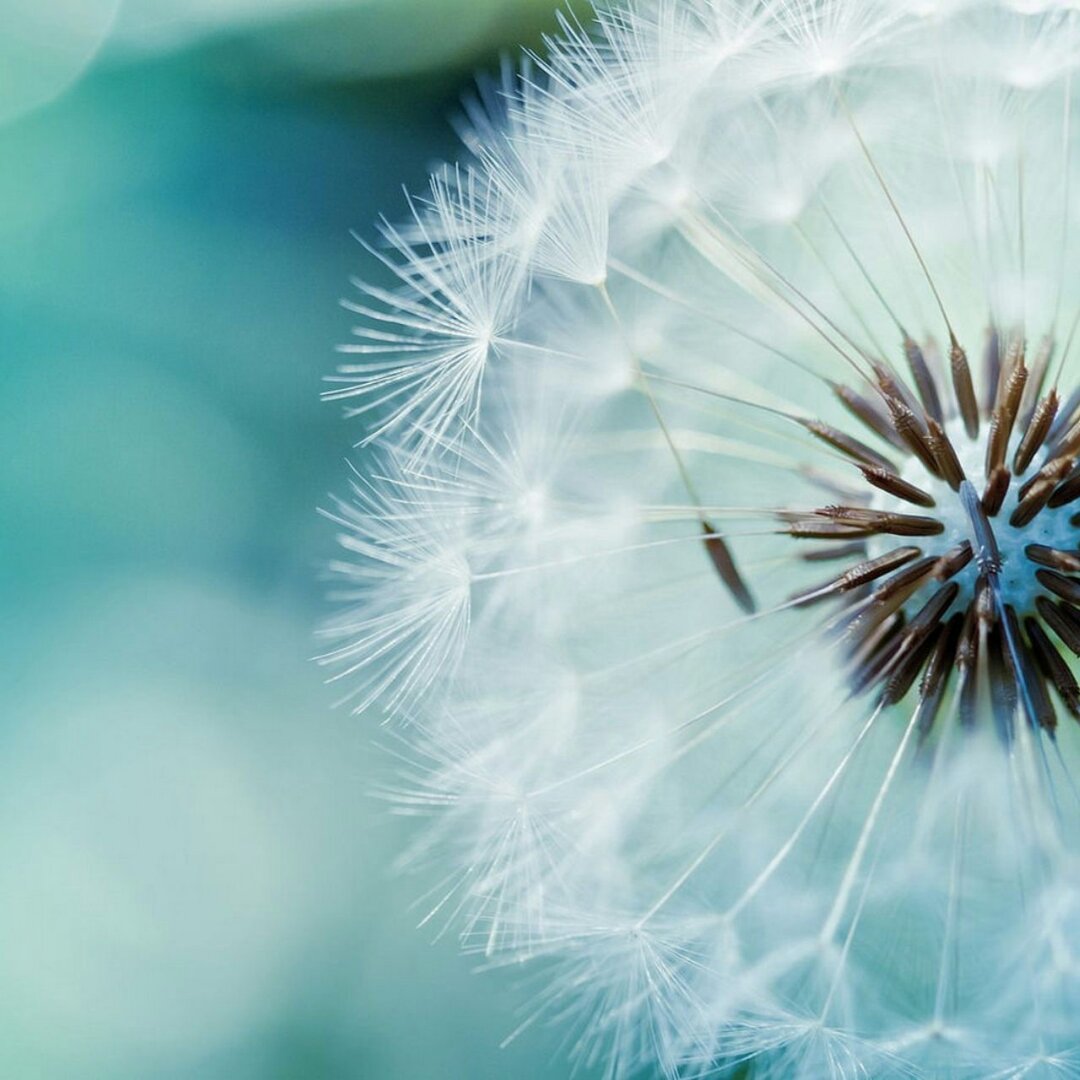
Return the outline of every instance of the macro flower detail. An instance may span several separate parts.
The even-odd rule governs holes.
[[[521,1021],[560,1024],[572,1058],[610,1077],[1080,1077],[1080,684],[1080,407],[1076,94],[1080,9],[1065,0],[643,0],[599,9],[591,27],[568,21],[546,50],[466,103],[466,161],[440,170],[376,253],[398,285],[365,285],[356,334],[329,393],[364,423],[352,494],[333,508],[344,552],[333,568],[344,604],[324,660],[355,707],[386,722],[402,767],[385,793],[399,811],[426,819],[401,863],[429,880],[424,921],[494,963],[525,964],[539,982]]]
[[[1059,398],[1055,387],[1038,396],[1052,353],[1048,343],[1036,358],[1036,379],[1024,405],[1029,374],[1020,340],[1003,352],[997,334],[990,334],[987,352],[985,427],[980,434],[980,412],[963,349],[953,346],[956,404],[947,418],[936,378],[919,346],[907,338],[905,346],[917,395],[899,383],[892,371],[880,367],[872,379],[887,412],[841,385],[836,393],[867,429],[887,440],[908,465],[902,470],[865,443],[818,423],[807,428],[855,463],[869,486],[865,497],[804,512],[787,510],[777,514],[792,536],[833,542],[803,555],[808,562],[857,560],[824,583],[797,596],[794,602],[807,605],[842,595],[851,598],[832,628],[849,652],[853,690],[876,686],[889,704],[901,701],[922,671],[917,710],[919,732],[924,737],[933,726],[954,668],[961,674],[959,719],[965,726],[976,723],[979,672],[984,670],[1000,735],[1009,742],[1016,711],[1031,725],[1053,733],[1058,721],[1050,686],[1068,712],[1080,720],[1080,687],[1059,649],[1080,655],[1080,582],[1068,575],[1080,571],[1079,518],[1071,504],[1080,499],[1080,416],[1058,416]],[[918,538],[924,547],[909,543],[890,548],[893,538]],[[1015,448],[1008,468],[1005,456],[1015,431]],[[926,547],[934,537],[941,538],[936,553]]]

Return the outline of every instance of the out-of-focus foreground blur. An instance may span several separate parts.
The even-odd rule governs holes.
[[[320,565],[332,555],[331,529],[314,514],[329,487],[343,488],[349,443],[360,434],[317,396],[350,320],[337,305],[351,273],[373,269],[348,228],[366,232],[378,212],[401,213],[401,183],[419,189],[431,162],[457,153],[448,121],[473,69],[494,66],[499,47],[532,40],[552,21],[552,0],[0,0],[0,644],[5,672],[0,750],[0,1075],[7,1077],[450,1078],[562,1076],[552,1034],[534,1029],[499,1051],[527,996],[507,973],[475,977],[453,944],[417,928],[421,883],[388,870],[407,833],[370,794],[385,764],[374,721],[330,709],[334,696],[311,661],[322,608]]]

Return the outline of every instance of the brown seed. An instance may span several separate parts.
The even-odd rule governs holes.
[[[1080,552],[1074,552],[1051,548],[1043,545],[1031,544],[1024,548],[1026,557],[1031,561],[1054,570],[1066,573],[1075,573],[1080,572]]]
[[[1017,685],[1014,689],[1023,691],[1019,696],[1031,726],[1053,732],[1057,725],[1056,714],[1049,697],[1044,679],[1020,631],[1018,620],[1013,605],[1006,605],[1005,616],[1009,630],[1009,638],[1016,655],[1010,652],[1011,668]]]
[[[1038,569],[1035,575],[1037,580],[1052,593],[1074,605],[1080,603],[1080,582],[1066,576],[1054,570],[1048,569]]]
[[[927,431],[914,411],[901,399],[889,396],[886,400],[894,426],[909,449],[932,475],[942,476],[941,471],[929,440]]]
[[[836,624],[836,628],[857,648],[857,643],[866,639],[881,624],[897,613],[910,596],[918,590],[929,575],[937,560],[932,556],[926,556],[896,572],[873,590],[867,598],[858,601],[856,608],[842,617]]]
[[[954,336],[950,340],[950,366],[954,391],[967,434],[970,439],[975,439],[978,434],[979,426],[978,407],[966,354]]]
[[[926,516],[905,514],[857,507],[837,506],[828,506],[815,511],[816,515],[854,526],[871,528],[878,533],[906,536],[925,536],[938,535],[944,531],[944,524],[937,519]]]
[[[987,331],[983,355],[984,399],[983,405],[985,414],[989,416],[994,409],[1001,369],[1001,345],[1000,336],[995,327],[990,326]]]
[[[940,627],[942,617],[954,601],[959,590],[957,583],[949,583],[938,589],[911,620],[896,645],[895,653],[883,671],[891,673],[884,692],[885,700],[894,703],[904,696],[921,667]]]
[[[983,509],[988,517],[996,516],[1000,510],[1011,481],[1011,475],[1008,469],[1003,466],[1000,466],[993,471],[988,480],[981,501]]]
[[[861,471],[865,479],[873,486],[903,500],[929,509],[935,505],[935,501],[931,495],[892,472],[883,469],[860,466]]]
[[[1050,462],[1029,482],[1022,487],[1020,501],[1009,520],[1014,527],[1020,527],[1027,524],[1046,506],[1063,477],[1072,469],[1072,458],[1063,458]]]
[[[1080,627],[1068,613],[1068,609],[1064,605],[1052,602],[1049,598],[1040,595],[1035,599],[1036,608],[1039,614],[1061,640],[1075,655],[1080,656]]]
[[[1080,448],[1080,419],[1073,421],[1069,427],[1063,431],[1057,441],[1053,443],[1048,451],[1048,458],[1054,458],[1067,457],[1075,454]]]
[[[1018,493],[1021,502],[1036,484],[1045,479],[1052,479],[1056,485],[1066,479],[1072,470],[1074,463],[1074,458],[1057,456],[1050,459],[1044,463],[1040,469],[1021,485]]]
[[[863,538],[879,534],[881,530],[871,527],[821,520],[811,516],[790,522],[784,532],[796,539],[812,539],[835,540]]]
[[[928,416],[927,421],[928,430],[927,439],[942,476],[955,492],[966,477],[953,445],[946,432],[934,418]]]
[[[851,670],[849,677],[852,693],[857,695],[877,680],[892,656],[906,623],[902,612],[896,612],[879,624],[874,626],[869,633],[858,639],[850,653]]]
[[[848,591],[883,576],[904,565],[922,554],[921,549],[914,546],[902,546],[874,559],[867,560],[849,569],[837,579],[836,583],[841,591]]]
[[[982,572],[976,582],[973,606],[974,614],[981,627],[985,629],[994,623],[997,617],[993,594],[987,572]]]
[[[1048,443],[1053,444],[1059,440],[1063,433],[1072,427],[1077,418],[1077,413],[1080,408],[1080,387],[1076,387],[1070,394],[1060,409],[1048,436]]]
[[[1018,504],[1016,508],[1010,516],[1009,523],[1014,527],[1022,527],[1028,524],[1045,506],[1053,490],[1053,484],[1045,480],[1041,480],[1030,489],[1027,494]]]
[[[704,543],[713,565],[722,581],[731,593],[737,604],[745,613],[752,614],[756,609],[756,605],[751,593],[742,578],[726,543],[709,522],[702,520],[701,524],[704,535]]]
[[[906,384],[895,375],[890,365],[880,361],[871,360],[871,365],[883,399],[893,398],[899,401],[905,402],[912,411],[922,411],[918,407],[913,395],[907,389]]]
[[[936,560],[932,576],[939,581],[946,581],[966,566],[973,559],[973,548],[969,541],[965,540],[945,553]]]
[[[1004,462],[1008,444],[1018,412],[1027,376],[1027,371],[1020,356],[1004,379],[1004,384],[991,418],[990,432],[987,443],[986,462],[986,473],[990,473]]]
[[[921,348],[909,335],[905,334],[903,344],[904,352],[923,406],[928,416],[941,423],[944,418],[935,381],[930,371]]]
[[[897,604],[902,604],[923,582],[926,577],[930,576],[938,561],[934,556],[926,556],[896,573],[873,592],[870,607]]]
[[[1026,470],[1034,456],[1045,440],[1053,422],[1059,406],[1059,400],[1056,389],[1052,388],[1046,397],[1038,401],[1027,423],[1024,434],[1014,456],[1013,467],[1015,473],[1021,474]]]
[[[969,606],[963,625],[957,648],[956,664],[962,680],[960,693],[959,710],[960,722],[963,727],[968,728],[973,727],[977,713],[978,684],[976,677],[977,666],[980,653],[980,625],[973,606]]]
[[[834,595],[850,591],[879,578],[889,573],[922,554],[921,549],[911,546],[904,546],[876,558],[867,560],[849,568],[841,574],[818,586],[795,595],[790,599],[797,604],[810,604]]]
[[[929,631],[921,636],[898,661],[886,680],[882,692],[882,700],[887,704],[895,704],[904,698],[935,647],[937,639],[943,628],[938,622]]]
[[[831,389],[848,411],[872,431],[899,450],[906,452],[906,447],[893,427],[890,418],[872,403],[845,385],[833,383]]]
[[[994,387],[994,395],[991,412],[1002,404],[1006,395],[1006,388],[1010,378],[1017,368],[1023,365],[1024,357],[1025,341],[1022,335],[1014,331],[1008,337],[998,373],[998,377]]]
[[[897,469],[888,459],[862,442],[831,426],[818,421],[800,418],[799,423],[814,436],[860,464],[881,468],[896,473]]]
[[[1006,646],[1000,623],[995,621],[989,628],[986,635],[986,667],[990,688],[991,710],[999,736],[1008,744],[1013,740],[1013,720],[1017,704],[1017,680]]]
[[[957,660],[957,650],[965,617],[958,612],[953,614],[937,637],[935,646],[926,667],[920,684],[919,729],[920,740],[924,739],[933,727],[946,691],[951,672]]]
[[[1080,718],[1080,687],[1067,664],[1035,618],[1029,616],[1025,621],[1025,627],[1037,665],[1045,677],[1052,681],[1065,706],[1074,717]]]
[[[1029,366],[1029,375],[1020,412],[1019,422],[1025,429],[1029,427],[1034,417],[1034,413],[1038,403],[1056,344],[1052,334],[1044,334]]]
[[[959,585],[955,582],[948,582],[936,590],[919,611],[911,620],[908,632],[914,635],[924,634],[938,624],[959,593]]]
[[[1057,487],[1048,500],[1048,507],[1055,508],[1066,505],[1080,497],[1080,470],[1075,470]]]

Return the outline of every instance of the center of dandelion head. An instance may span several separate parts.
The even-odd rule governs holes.
[[[784,533],[814,544],[799,554],[807,562],[837,563],[842,567],[825,581],[790,598],[790,605],[839,604],[825,625],[838,644],[853,692],[874,694],[887,705],[915,692],[920,736],[931,732],[954,677],[960,724],[974,727],[981,699],[989,702],[999,736],[1011,741],[1018,715],[1032,727],[1053,733],[1061,706],[1080,720],[1080,689],[1066,656],[1080,656],[1080,432],[1080,389],[1063,402],[1048,376],[1054,349],[1048,337],[1029,356],[1022,335],[988,334],[981,391],[977,394],[965,350],[954,338],[946,361],[933,345],[904,338],[910,382],[885,362],[867,361],[866,389],[837,384],[832,389],[855,423],[839,427],[803,417],[796,422],[858,469],[863,481],[839,501],[815,509],[777,511]],[[754,604],[721,538],[706,540],[716,569],[745,610]],[[872,441],[889,445],[880,452],[864,439],[872,432]]]

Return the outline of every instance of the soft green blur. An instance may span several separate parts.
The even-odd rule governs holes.
[[[401,210],[400,184],[419,188],[431,161],[456,152],[448,121],[471,67],[495,64],[495,50],[551,21],[552,0],[62,0],[0,0],[0,444],[0,643],[6,672],[0,762],[0,1076],[44,1078],[524,1078],[566,1075],[553,1032],[534,1027],[502,1051],[497,1043],[520,1023],[529,996],[511,972],[474,976],[452,940],[417,928],[422,881],[392,876],[388,867],[409,832],[369,792],[390,766],[373,721],[330,710],[333,695],[310,660],[322,611],[320,565],[332,555],[331,531],[314,513],[329,487],[342,486],[348,444],[359,434],[317,396],[350,320],[337,305],[351,272],[372,267],[347,231]]]

